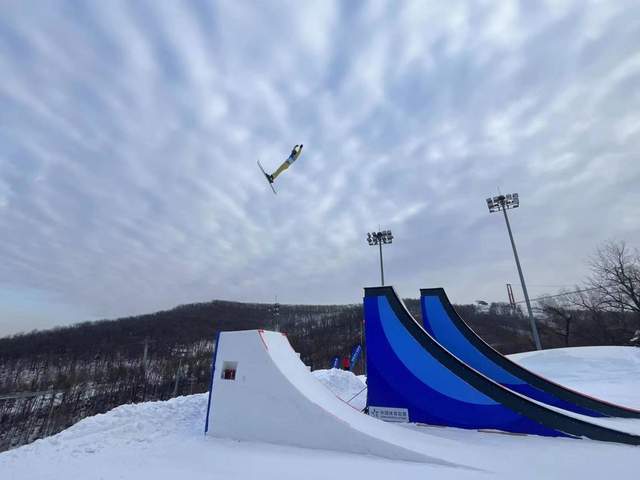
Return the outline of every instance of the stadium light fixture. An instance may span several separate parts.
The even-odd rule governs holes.
[[[490,213],[502,211],[504,216],[517,268],[528,312],[533,339],[537,350],[541,350],[542,348],[537,328],[533,314],[523,274],[518,255],[515,243],[507,214],[507,210],[519,207],[519,196],[517,192],[511,194],[494,196],[494,197],[485,199]]]
[[[381,277],[381,285],[384,286],[384,271],[383,264],[382,245],[391,244],[394,238],[392,232],[389,230],[380,231],[367,233],[367,241],[370,246],[378,246],[379,248],[380,267]]]

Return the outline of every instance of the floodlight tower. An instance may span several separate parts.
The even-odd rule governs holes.
[[[370,246],[378,245],[379,247],[380,266],[381,276],[381,285],[384,286],[384,271],[383,267],[382,244],[391,244],[393,239],[392,231],[388,230],[367,233],[367,240]]]
[[[533,339],[537,350],[541,350],[542,348],[531,306],[517,251],[509,221],[507,213],[508,209],[519,208],[519,196],[517,192],[512,194],[501,195],[486,199],[487,205],[491,213],[502,211],[503,213],[512,247],[517,268],[528,312]]]
[[[279,321],[280,313],[280,305],[278,302],[277,296],[275,296],[275,301],[273,305],[272,303],[272,306],[268,308],[268,310],[272,315],[273,325],[273,329],[278,332],[280,332],[280,325]]]

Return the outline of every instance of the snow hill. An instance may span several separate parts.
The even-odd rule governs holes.
[[[609,399],[619,404],[638,407],[640,403],[640,347],[615,347],[599,346],[597,347],[577,347],[528,352],[511,355],[509,357],[527,368],[552,379],[556,379],[564,385],[602,399]]]
[[[206,393],[166,401],[121,406],[105,414],[87,418],[59,434],[20,448],[0,454],[0,476],[3,480],[92,479],[110,480],[114,479],[157,480],[182,478],[241,479],[319,479],[365,477],[370,479],[399,477],[405,479],[538,478],[638,478],[640,451],[637,447],[582,440],[501,434],[432,427],[407,427],[422,433],[416,447],[450,462],[452,466],[393,461],[369,456],[203,437],[203,429],[207,398]],[[631,347],[580,347],[519,354],[510,357],[528,368],[575,389],[636,408],[640,408],[640,349]],[[348,400],[362,388],[362,379],[336,369],[313,372],[319,380],[344,400]],[[363,394],[352,402],[358,406],[364,404]]]

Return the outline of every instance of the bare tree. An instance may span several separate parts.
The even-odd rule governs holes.
[[[634,311],[640,319],[640,252],[636,249],[628,248],[624,242],[609,241],[598,247],[595,253],[591,258],[589,262],[591,274],[586,283],[599,294],[598,302],[603,307],[610,310],[625,311]],[[587,298],[590,301],[596,299]]]
[[[557,298],[549,298],[538,302],[542,311],[550,320],[559,325],[563,325],[562,335],[564,340],[564,346],[566,347],[570,346],[570,340],[572,321],[574,318],[574,312],[563,302],[562,302]]]
[[[576,286],[575,292],[568,292],[564,298],[568,305],[583,312],[586,316],[592,322],[593,326],[600,329],[600,335],[609,343],[615,343],[616,339],[612,329],[612,322],[614,322],[618,310],[611,307],[607,299],[605,290],[591,287],[584,289],[580,289]]]

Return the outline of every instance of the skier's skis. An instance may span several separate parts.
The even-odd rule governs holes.
[[[277,194],[272,182],[269,179],[269,177],[267,173],[266,173],[259,160],[257,160],[257,163],[261,171],[267,180],[274,194]]]

